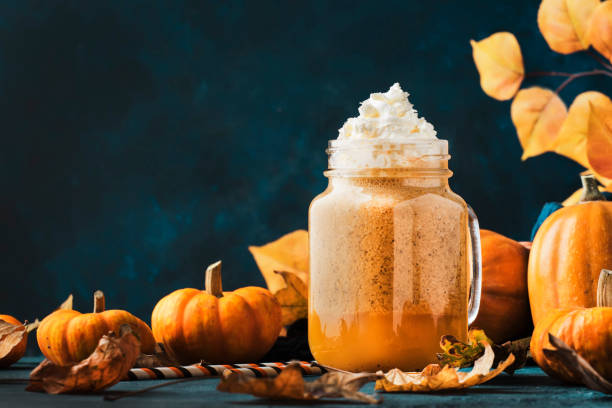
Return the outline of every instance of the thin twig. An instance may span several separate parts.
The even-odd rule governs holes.
[[[574,80],[581,77],[599,75],[603,75],[607,76],[612,77],[612,72],[606,70],[596,69],[591,71],[581,72],[573,74],[564,81],[555,91],[557,94],[563,90],[566,86]]]
[[[612,65],[608,64],[607,61],[600,56],[594,52],[590,50],[588,50],[587,53],[589,56],[598,62],[602,65],[607,69],[611,71],[612,71]]]
[[[563,72],[545,71],[536,71],[534,72],[530,72],[526,73],[526,77],[550,76],[559,76],[570,77],[574,74],[570,73]]]
[[[160,388],[180,383],[197,380],[208,379],[212,377],[188,377],[155,385],[137,390],[127,392],[119,394],[114,395],[106,394],[104,396],[104,400],[111,401],[115,401],[122,398],[136,395],[144,393],[154,389]]]

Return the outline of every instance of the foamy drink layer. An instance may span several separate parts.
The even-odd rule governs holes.
[[[398,83],[394,83],[386,93],[372,93],[369,99],[362,102],[359,108],[359,116],[348,119],[339,131],[339,135],[337,139],[330,142],[330,168],[346,168],[350,169],[371,168],[399,168],[413,167],[413,162],[424,156],[439,155],[447,154],[447,141],[437,139],[433,125],[418,115],[408,98],[409,94],[403,91]]]

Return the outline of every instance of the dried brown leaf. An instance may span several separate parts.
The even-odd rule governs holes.
[[[298,276],[293,273],[285,271],[276,271],[276,273],[282,276],[286,284],[285,288],[281,289],[274,294],[281,306],[282,316],[282,325],[285,326],[289,325],[300,319],[307,317],[308,311],[308,287]]]
[[[492,371],[495,358],[495,354],[490,345],[486,344],[484,354],[474,362],[474,366],[470,372],[462,372],[457,368],[446,366],[442,368],[435,364],[427,367],[421,372],[404,372],[398,369],[394,369],[384,374],[382,379],[377,380],[375,389],[387,392],[429,392],[461,389],[481,384],[495,377],[513,363],[515,359],[512,353]]]
[[[493,349],[495,354],[495,363],[503,361],[511,354],[513,354],[515,358],[514,363],[507,367],[504,371],[511,375],[513,375],[515,371],[525,366],[526,363],[529,356],[529,350],[531,337],[506,342],[500,345],[493,345]]]
[[[15,348],[19,346],[28,333],[26,326],[22,325],[16,325],[0,319],[0,365],[3,359],[11,354]]]
[[[564,367],[569,371],[577,375],[585,386],[597,391],[608,394],[612,394],[612,383],[608,381],[602,376],[591,366],[589,362],[578,354],[562,340],[549,333],[549,342],[556,349],[543,349],[543,352],[547,359],[551,360]]]
[[[59,366],[46,359],[30,373],[30,383],[26,389],[30,391],[45,392],[52,394],[69,393],[87,393],[98,392],[119,382],[133,366],[140,352],[140,343],[129,325],[123,325],[118,336],[111,332],[101,338],[95,351],[86,359],[75,365],[67,366]]]
[[[243,373],[226,370],[222,379],[217,388],[220,392],[241,393],[253,395],[258,397],[279,400],[318,400],[324,398],[344,398],[349,400],[373,404],[383,401],[372,396],[358,391],[365,384],[381,377],[377,374],[367,373],[350,373],[338,371],[328,372],[315,381],[309,382],[304,381],[299,363],[291,363],[275,378],[254,378]]]
[[[154,354],[147,354],[141,353],[136,360],[133,367],[140,368],[151,368],[160,367],[177,366],[181,364],[175,360],[168,355],[164,348],[163,343],[156,343],[155,350]]]

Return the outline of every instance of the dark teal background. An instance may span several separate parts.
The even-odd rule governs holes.
[[[523,49],[527,70],[581,71],[597,65],[586,55],[561,56],[550,51],[535,26],[538,1],[415,1],[341,1],[281,2],[241,1],[5,1],[0,3],[0,62],[1,204],[2,239],[0,311],[25,319],[44,316],[72,292],[78,309],[90,310],[93,290],[105,290],[108,306],[126,308],[148,321],[155,301],[176,288],[202,285],[204,265],[222,258],[226,288],[264,284],[246,246],[268,242],[289,231],[306,227],[309,201],[325,188],[326,144],[371,91],[383,91],[398,80],[420,113],[436,126],[440,137],[450,140],[453,189],[475,208],[483,226],[519,239],[527,239],[543,202],[562,200],[579,187],[578,165],[553,153],[521,162],[521,149],[509,116],[510,103],[491,100],[481,91],[471,55],[470,38],[479,39],[502,29],[515,33]],[[567,103],[582,90],[599,89],[610,94],[610,79],[582,78],[561,92]],[[541,79],[534,83],[555,87],[561,78]]]

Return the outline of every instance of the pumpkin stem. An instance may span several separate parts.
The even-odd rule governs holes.
[[[218,297],[222,297],[223,295],[222,289],[221,268],[221,261],[217,261],[207,267],[205,277],[205,289],[206,293]]]
[[[105,297],[102,291],[98,290],[94,293],[94,308],[93,313],[100,313],[104,311],[105,309]]]
[[[586,175],[581,175],[581,179],[583,188],[583,192],[579,201],[580,203],[584,202],[595,201],[606,201],[606,198],[601,193],[598,188],[597,182],[593,174],[584,174]]]
[[[612,271],[610,270],[602,269],[599,277],[597,293],[597,306],[604,307],[612,307]]]

